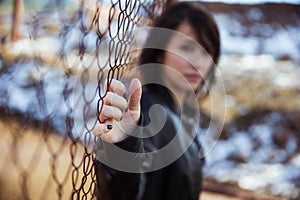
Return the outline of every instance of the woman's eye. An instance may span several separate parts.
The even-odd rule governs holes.
[[[193,52],[194,51],[194,47],[190,45],[184,45],[180,46],[180,49],[187,52]]]

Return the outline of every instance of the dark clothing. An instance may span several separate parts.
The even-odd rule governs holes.
[[[167,145],[172,143],[167,152],[158,152],[159,156],[133,156],[129,158],[124,158],[124,162],[134,161],[138,160],[136,166],[140,166],[140,173],[135,173],[119,171],[111,168],[97,160],[95,162],[95,166],[97,178],[97,193],[98,199],[105,200],[111,199],[115,200],[119,200],[123,199],[128,200],[140,199],[145,200],[198,200],[201,189],[203,159],[200,158],[199,153],[201,150],[201,146],[196,138],[191,134],[194,124],[182,123],[185,131],[179,131],[180,124],[174,121],[174,116],[179,117],[180,111],[176,110],[171,100],[165,100],[167,96],[162,96],[160,92],[152,93],[143,88],[143,93],[141,103],[141,108],[143,118],[141,123],[145,128],[142,133],[144,138],[138,138],[131,136],[115,145],[128,151],[135,152],[139,154],[153,152],[161,149]],[[190,139],[191,145],[187,146],[186,150],[181,147],[188,143],[182,143],[183,137]],[[177,159],[169,164],[167,163],[169,158],[176,154],[179,155]],[[162,105],[165,111],[156,107],[155,109],[150,109],[152,105]],[[163,124],[162,130],[152,130],[156,128],[156,124]],[[109,154],[109,150],[105,149],[106,144],[101,147],[106,152],[103,154]],[[157,132],[159,132],[151,137],[147,137]],[[178,134],[183,136],[175,138]],[[151,130],[150,124],[154,125]]]

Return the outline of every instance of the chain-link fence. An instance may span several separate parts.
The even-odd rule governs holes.
[[[0,134],[0,148],[2,152],[0,166],[0,199],[94,199],[96,195],[96,179],[93,164],[94,157],[90,143],[94,141],[91,132],[97,120],[97,112],[101,112],[101,102],[104,95],[102,85],[104,79],[118,78],[127,67],[135,67],[138,53],[131,51],[131,47],[140,44],[145,36],[135,32],[136,28],[151,25],[152,20],[161,13],[166,4],[166,0],[121,0],[74,1],[49,1],[45,3],[25,5],[25,11],[22,16],[21,39],[15,43],[6,44],[5,48],[1,48],[0,73],[0,107],[1,111]],[[5,33],[5,22],[9,28],[11,21],[1,14],[2,27]],[[2,43],[10,41],[7,33],[1,36]]]

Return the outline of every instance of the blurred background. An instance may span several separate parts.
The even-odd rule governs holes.
[[[2,154],[0,162],[0,199],[64,199],[68,198],[81,199],[91,199],[95,197],[95,175],[93,169],[90,132],[95,122],[97,105],[102,96],[99,84],[105,76],[116,77],[125,68],[136,63],[136,55],[127,48],[131,45],[137,45],[143,38],[133,37],[135,28],[148,27],[153,19],[168,5],[166,0],[128,0],[124,1],[66,0],[62,1],[14,0],[0,0],[0,150]],[[204,119],[202,123],[203,137],[208,136],[213,148],[207,150],[202,199],[300,199],[300,36],[300,1],[293,0],[245,1],[210,1],[194,1],[206,6],[213,14],[221,31],[222,54],[218,68],[219,73],[213,89],[216,101],[212,106],[210,97],[203,103]],[[221,127],[222,133],[216,134],[209,126],[211,122],[217,127]],[[225,113],[221,106],[225,99]],[[220,95],[225,88],[225,95]]]

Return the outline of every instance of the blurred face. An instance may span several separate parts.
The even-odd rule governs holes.
[[[180,33],[175,33],[170,40],[169,44],[168,44],[164,55],[162,64],[163,64],[171,68],[173,70],[168,70],[165,68],[162,73],[165,83],[168,87],[173,89],[177,92],[192,92],[196,90],[199,86],[208,72],[213,63],[211,57],[205,50],[197,41],[198,41],[197,35],[191,26],[187,23],[182,23],[177,30]],[[187,81],[179,81],[184,79]]]

